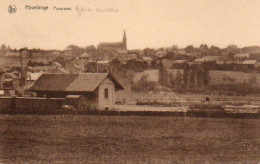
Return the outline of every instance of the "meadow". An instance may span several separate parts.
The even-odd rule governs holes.
[[[255,163],[260,162],[260,155],[259,151],[260,145],[260,119],[205,118],[167,117],[135,116],[78,116],[71,118],[67,116],[57,115],[44,115],[40,116],[34,115],[0,115],[0,163],[239,163]]]

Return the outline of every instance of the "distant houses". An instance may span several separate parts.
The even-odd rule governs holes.
[[[249,54],[235,54],[234,57],[235,60],[244,60],[249,58]]]
[[[16,74],[12,73],[7,73],[0,70],[0,88],[1,92],[0,96],[1,94],[4,95],[8,95],[12,96],[16,95],[16,92],[19,86],[19,78]]]

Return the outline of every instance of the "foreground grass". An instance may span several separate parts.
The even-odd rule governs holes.
[[[39,163],[121,163],[214,163],[228,163],[232,162],[253,163],[260,162],[260,156],[259,152],[260,144],[260,120],[240,119],[189,118],[167,117],[116,116],[77,116],[73,118],[58,116],[14,116],[0,115],[0,162],[7,163],[20,162]]]

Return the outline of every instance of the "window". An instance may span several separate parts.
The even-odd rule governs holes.
[[[108,88],[104,89],[104,98],[108,98],[108,89],[106,89]]]

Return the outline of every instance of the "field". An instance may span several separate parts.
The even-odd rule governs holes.
[[[73,118],[59,116],[44,115],[46,116],[26,115],[0,115],[0,163],[86,163],[239,163],[255,163],[260,162],[260,120],[254,119],[224,119],[202,118],[168,117],[116,116],[77,116]]]

